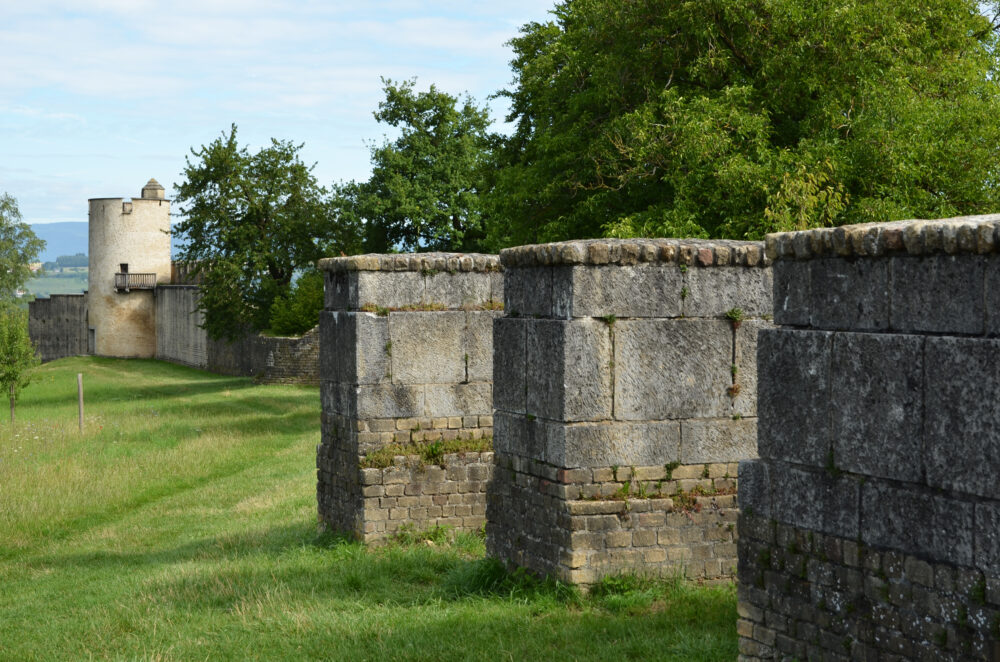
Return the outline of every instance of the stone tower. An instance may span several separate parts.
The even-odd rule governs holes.
[[[156,335],[154,287],[169,282],[171,269],[169,203],[164,196],[164,188],[153,178],[142,189],[140,198],[95,198],[89,200],[89,260],[88,327],[90,352],[102,356],[137,358],[153,358],[156,352]]]

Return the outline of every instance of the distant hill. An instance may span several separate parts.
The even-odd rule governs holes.
[[[78,253],[88,254],[88,222],[58,222],[33,224],[31,228],[38,237],[46,241],[46,247],[43,251],[39,261],[43,262],[54,261],[60,256],[71,255]],[[171,250],[172,256],[177,254],[178,239],[171,235]]]
[[[79,253],[88,254],[88,222],[58,222],[56,223],[47,223],[35,224],[30,227],[38,237],[46,241],[46,246],[41,254],[40,261],[44,262],[55,261],[59,256],[72,255]]]

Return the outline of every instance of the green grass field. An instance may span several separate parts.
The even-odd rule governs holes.
[[[484,557],[482,541],[476,537],[406,541],[373,550],[316,531],[314,449],[319,440],[319,400],[317,388],[259,385],[158,362],[75,358],[43,365],[19,402],[17,424],[0,423],[0,660],[306,660],[732,660],[736,658],[735,593],[731,587],[697,588],[678,583],[619,580],[602,585],[589,596],[507,574]],[[85,374],[86,434],[77,433],[75,373]]]
[[[70,272],[69,273],[53,274],[33,277],[25,284],[25,289],[37,298],[47,297],[53,294],[70,294],[81,293],[88,289],[88,273]]]

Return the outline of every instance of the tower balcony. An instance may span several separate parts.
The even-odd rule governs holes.
[[[157,282],[157,273],[124,273],[120,272],[114,274],[115,289],[119,292],[128,292],[131,290],[153,290]]]

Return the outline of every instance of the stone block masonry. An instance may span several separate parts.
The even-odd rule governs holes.
[[[498,256],[432,253],[415,255],[368,255],[321,260],[320,267],[326,273],[326,305],[320,320],[320,365],[323,437],[317,453],[319,517],[327,526],[368,542],[384,540],[405,527],[418,530],[445,525],[460,530],[480,530],[485,522],[486,487],[493,469],[493,321],[502,306],[503,287]]]
[[[739,469],[739,643],[742,660],[996,660],[1000,657],[1000,428],[996,423],[1000,385],[1000,331],[997,322],[1000,294],[1000,215],[865,225],[768,236],[767,251],[774,261],[775,320],[780,327],[762,331],[759,343],[759,460],[742,462]]]
[[[494,477],[487,498],[487,552],[509,564],[584,586],[626,571],[657,575],[681,574],[700,580],[732,579],[736,567],[735,520],[736,461],[756,456],[756,341],[758,330],[770,327],[772,277],[762,243],[685,240],[598,240],[520,247],[503,251],[505,310],[494,326]]]

